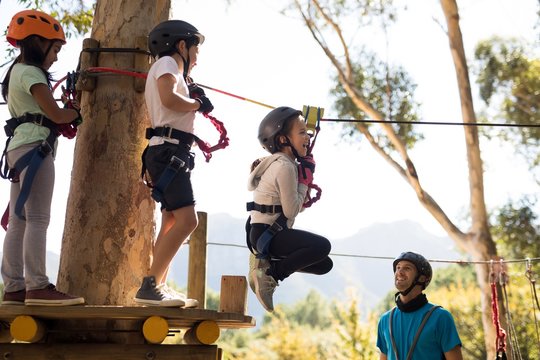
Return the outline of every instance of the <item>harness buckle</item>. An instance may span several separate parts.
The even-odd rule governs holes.
[[[34,114],[34,116],[33,123],[37,125],[43,126],[43,122],[45,117],[43,114]]]
[[[43,155],[47,155],[50,154],[53,150],[52,146],[45,140],[41,143],[40,148],[40,150],[39,150]]]
[[[177,172],[181,168],[185,166],[187,164],[183,160],[174,155],[171,158],[169,165],[172,168]]]
[[[279,221],[276,221],[267,229],[274,234],[275,234],[283,230],[283,227],[277,222]]]
[[[174,129],[171,127],[164,127],[163,130],[164,128],[164,133],[162,133],[162,136],[169,138],[172,138],[172,134]]]

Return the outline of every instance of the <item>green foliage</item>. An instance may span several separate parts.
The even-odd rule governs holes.
[[[402,68],[387,69],[387,66],[374,55],[363,52],[358,58],[358,62],[352,65],[355,76],[355,87],[361,90],[363,98],[374,108],[383,114],[386,120],[418,121],[419,104],[415,101],[413,96],[416,86]],[[355,105],[345,91],[341,83],[336,80],[336,86],[331,93],[336,99],[334,106],[340,117],[350,117],[356,119],[366,119],[367,115]],[[408,148],[412,148],[416,142],[423,139],[422,134],[416,131],[411,124],[392,124],[396,132]],[[345,129],[348,136],[353,140],[360,140],[355,124],[346,124]],[[389,140],[383,136],[379,136],[378,141],[381,146],[387,148],[393,148]]]
[[[525,197],[515,202],[510,201],[497,210],[492,217],[494,224],[491,229],[492,235],[498,247],[500,253],[503,257],[513,259],[521,259],[538,257],[540,253],[540,223],[537,215],[533,209],[535,204],[534,200]]]
[[[297,325],[307,325],[314,328],[327,328],[332,322],[332,315],[328,303],[323,299],[319,293],[314,290],[311,290],[304,299],[291,306],[284,305],[280,305],[280,312],[291,322]],[[275,321],[277,317],[269,316],[264,319],[268,322]]]
[[[515,40],[511,40],[495,37],[477,44],[475,52],[475,72],[478,77],[477,82],[480,87],[480,95],[487,107],[483,116],[491,119],[484,119],[511,124],[540,125],[540,60],[527,53],[526,47]],[[512,127],[497,130],[491,133],[516,144],[516,150],[526,158],[532,167],[540,166],[540,127]]]
[[[334,303],[333,311],[335,315],[333,327],[339,337],[338,342],[339,358],[353,360],[370,359],[378,357],[378,351],[376,347],[376,331],[378,319],[377,315],[374,313],[367,314],[367,323],[362,321],[358,299],[356,295],[352,294],[342,303],[338,302]]]
[[[86,5],[84,0],[71,1],[65,0],[17,0],[21,7],[21,11],[25,9],[35,9],[40,10],[49,14],[58,20],[62,25],[64,29],[66,37],[70,38],[74,36],[81,36],[88,33],[91,28],[95,7],[95,1],[91,1],[91,6]],[[12,47],[8,47],[6,51],[6,58],[11,59],[16,57],[16,49]],[[10,60],[1,65],[0,68],[12,62]],[[7,33],[7,28],[3,33],[4,38]]]
[[[64,29],[68,38],[76,35],[84,35],[90,30],[95,9],[95,1],[91,1],[92,6],[88,6],[88,1],[79,0],[75,1],[59,0],[18,0],[18,2],[26,8],[37,9],[48,13],[59,21],[64,27]]]
[[[484,335],[482,323],[482,312],[480,302],[480,292],[476,282],[476,274],[472,265],[449,265],[451,266],[436,270],[434,278],[428,288],[426,293],[430,302],[441,305],[453,315],[459,335],[463,345],[462,350],[464,358],[469,359],[486,359],[487,356],[484,344]]]

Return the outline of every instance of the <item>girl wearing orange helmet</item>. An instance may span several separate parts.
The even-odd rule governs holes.
[[[6,132],[9,138],[4,153],[10,172],[2,174],[12,181],[10,193],[9,224],[4,241],[1,271],[4,284],[3,304],[60,306],[84,303],[84,299],[57,291],[54,285],[49,282],[45,269],[46,249],[46,234],[50,218],[50,212],[54,180],[54,154],[57,142],[59,124],[69,124],[81,118],[78,109],[68,109],[60,108],[54,99],[51,87],[51,76],[48,70],[57,59],[57,55],[66,41],[63,30],[59,22],[48,14],[34,10],[25,10],[14,15],[8,27],[7,36],[8,42],[19,49],[20,53],[8,70],[2,84],[2,94],[8,105],[8,109],[12,118],[7,121]]]

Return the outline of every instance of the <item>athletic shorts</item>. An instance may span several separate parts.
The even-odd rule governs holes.
[[[166,142],[164,144],[149,146],[145,158],[145,164],[151,180],[153,184],[157,183],[161,175],[169,164],[173,155],[185,162],[186,166],[181,168],[173,179],[163,191],[163,198],[160,209],[170,211],[188,206],[195,205],[195,201],[190,176],[190,172],[194,165],[194,154],[190,152],[190,146],[183,144],[174,144]]]

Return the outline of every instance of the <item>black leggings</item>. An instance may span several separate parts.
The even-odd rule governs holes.
[[[295,272],[299,272],[320,275],[328,273],[333,268],[333,263],[329,256],[331,245],[328,239],[319,235],[305,231],[293,229],[284,229],[276,234],[272,239],[270,244],[269,251],[272,258],[269,273],[277,280],[283,280]],[[252,224],[250,235],[250,239],[251,243],[254,248],[258,239],[268,226],[265,224]]]

